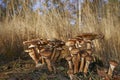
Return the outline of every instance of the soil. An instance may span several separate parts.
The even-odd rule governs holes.
[[[34,62],[30,59],[25,60],[23,59],[16,59],[18,60],[11,61],[5,64],[2,63],[2,65],[0,65],[0,80],[69,80],[69,76],[68,78],[66,71],[68,69],[65,69],[62,65],[61,67],[58,63],[56,68],[57,70],[57,72],[55,73],[52,72],[50,73],[47,68],[45,64],[43,67],[39,68],[35,68],[35,66]]]

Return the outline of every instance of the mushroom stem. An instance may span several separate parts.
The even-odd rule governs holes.
[[[115,67],[115,66],[110,64],[109,70],[108,71],[108,75],[111,76],[112,76],[113,71]]]
[[[36,64],[38,64],[39,58],[35,52],[34,51],[33,49],[31,52],[29,52],[30,57],[33,59]]]
[[[89,66],[91,62],[92,60],[93,62],[93,57],[89,55],[87,56],[86,57],[86,61],[84,71],[85,74],[87,74]]]
[[[58,50],[57,49],[56,54],[53,60],[55,62],[59,59],[61,51],[62,50]]]
[[[70,80],[73,80],[74,74],[73,75],[73,71],[74,70],[70,69],[67,71],[68,76],[69,74]]]
[[[116,61],[112,60],[108,63],[110,64],[108,72],[108,76],[111,77],[112,77],[113,72],[115,68],[118,64]]]
[[[51,73],[53,71],[51,62],[49,58],[45,58],[45,60],[47,64],[48,69]]]
[[[53,60],[55,56],[56,52],[56,48],[54,48],[54,49],[51,56],[51,60]]]
[[[79,72],[83,72],[84,63],[85,61],[84,62],[84,57],[82,57],[81,60],[79,71]]]
[[[69,47],[69,51],[71,51],[73,47]]]
[[[68,61],[69,69],[73,69],[72,61]]]
[[[93,50],[91,49],[87,49],[86,52],[90,55],[92,55]]]
[[[42,56],[41,58],[42,64],[45,64],[45,60]]]
[[[76,41],[75,47],[78,48],[79,48],[79,44],[80,45],[79,41]]]
[[[80,59],[81,57],[79,53],[77,55],[78,64],[80,61]]]
[[[85,49],[92,49],[90,41],[89,43],[87,42],[86,44],[87,48]]]
[[[86,61],[86,63],[84,69],[84,73],[87,74],[89,65],[90,63],[90,61]]]
[[[70,55],[66,57],[66,61],[67,59],[69,69],[73,70],[71,69],[73,69],[72,58]]]
[[[74,73],[77,73],[78,72],[78,68],[79,62],[77,58],[77,55],[73,55],[72,61],[74,66]]]

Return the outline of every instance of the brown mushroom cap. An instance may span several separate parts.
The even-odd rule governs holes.
[[[46,49],[42,47],[41,46],[40,52],[44,52]]]
[[[46,57],[50,57],[52,53],[49,51],[43,51],[45,52],[41,52],[40,55]]]
[[[78,39],[83,40],[83,39],[82,35],[79,35],[75,37]]]
[[[75,44],[75,41],[74,40],[70,40],[66,42],[65,45],[69,47],[72,46],[76,45]]]
[[[86,61],[92,61],[93,59],[93,57],[89,55],[86,56]]]
[[[83,58],[87,56],[88,54],[89,53],[85,53],[81,54],[81,58],[82,56]]]
[[[48,41],[44,39],[45,40],[41,40],[40,43],[42,45],[46,45],[50,42]]]
[[[84,42],[88,43],[92,43],[92,41],[90,40],[88,40]]]
[[[83,33],[78,36],[80,36],[86,40],[94,40],[96,38],[97,34],[93,33]]]
[[[78,49],[72,49],[71,51],[71,55],[72,53],[74,55],[79,53],[81,51]]]
[[[34,48],[37,46],[35,45],[30,44],[32,45],[28,46],[29,49]]]
[[[72,60],[72,58],[69,54],[68,56],[64,58],[68,61]]]
[[[110,60],[109,63],[110,64],[116,66],[118,65],[118,62],[114,60]]]

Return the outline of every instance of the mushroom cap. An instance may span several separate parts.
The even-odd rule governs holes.
[[[46,49],[42,47],[41,46],[40,52],[44,52]]]
[[[93,59],[93,57],[89,55],[86,56],[86,61],[92,61]]]
[[[78,39],[83,40],[83,39],[82,35],[79,35],[75,37]]]
[[[93,49],[88,49],[86,51],[88,54],[92,54],[93,53]]]
[[[97,34],[93,33],[83,33],[79,35],[83,37],[81,38],[84,38],[86,40],[94,40],[96,38]]]
[[[44,51],[40,53],[40,55],[46,57],[50,57],[52,53],[49,51]]]
[[[71,51],[71,55],[72,53],[74,55],[79,53],[81,51],[78,49],[72,49]]]
[[[28,48],[32,48],[37,47],[35,45],[31,44],[32,45],[28,46]]]
[[[72,60],[72,57],[69,55],[64,58],[68,61]]]
[[[92,41],[90,40],[88,40],[84,42],[88,43],[92,43]]]
[[[43,41],[43,39],[39,42],[37,43],[40,43],[42,45],[47,45],[49,42],[48,41],[44,39]]]
[[[76,41],[78,39],[76,38],[69,38],[68,41]]]
[[[116,66],[118,65],[118,62],[114,60],[110,60],[109,63],[110,64]]]
[[[72,46],[76,45],[75,44],[75,41],[74,40],[70,40],[66,42],[65,45],[69,47]]]
[[[81,54],[81,58],[82,56],[83,58],[87,56],[88,54],[89,53],[85,53]]]
[[[40,40],[41,39],[31,39],[33,40],[28,40],[23,42],[24,45],[31,44],[39,44]]]

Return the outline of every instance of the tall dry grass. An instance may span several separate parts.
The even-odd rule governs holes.
[[[76,18],[76,22],[77,21],[75,25],[71,25],[69,21],[70,15],[69,17],[69,12],[67,11],[62,12],[62,13],[55,9],[50,9],[52,10],[48,12],[46,11],[45,10],[43,15],[39,15],[38,10],[35,12],[31,12],[30,10],[24,11],[24,15],[16,15],[12,16],[12,19],[9,19],[9,16],[6,16],[2,22],[0,22],[0,46],[0,54],[5,54],[7,57],[12,58],[15,56],[19,57],[18,56],[23,52],[23,47],[22,42],[25,40],[29,40],[35,38],[57,38],[61,39],[66,40],[69,38],[73,37],[83,32],[92,32],[103,33],[105,36],[104,40],[94,40],[96,48],[95,54],[106,60],[113,59],[120,60],[120,50],[119,52],[120,44],[120,36],[119,38],[120,30],[120,25],[119,21],[120,21],[119,9],[119,5],[120,3],[110,3],[106,4],[101,8],[101,12],[102,16],[101,19],[97,20],[99,19],[94,15],[99,14],[90,8],[91,4],[90,3],[86,3],[83,5],[85,5],[82,9],[82,13],[80,14],[84,15],[82,23],[78,23],[82,21],[77,20],[80,16]],[[60,16],[63,15],[64,15],[64,17]],[[92,6],[94,6],[93,3]]]

